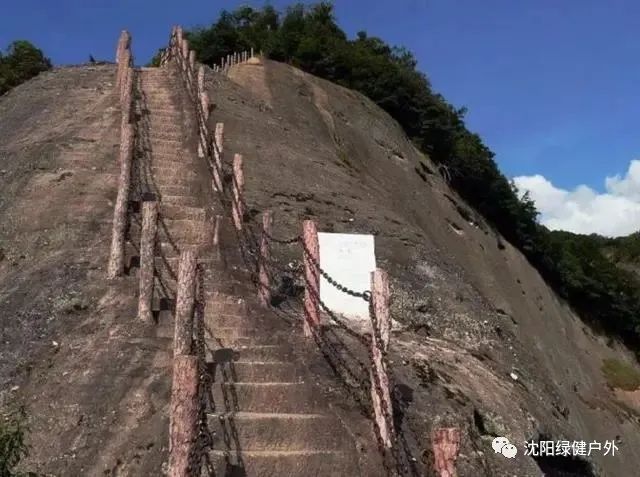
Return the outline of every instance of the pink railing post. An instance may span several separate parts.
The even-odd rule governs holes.
[[[320,284],[318,268],[315,266],[320,264],[320,256],[318,236],[316,223],[311,220],[304,220],[302,233],[303,241],[303,256],[305,280],[305,293],[304,300],[305,320],[303,325],[304,337],[311,337],[314,330],[320,325],[319,310]]]
[[[455,467],[455,462],[458,456],[461,441],[460,430],[456,428],[441,428],[433,431],[432,438],[433,453],[435,462],[434,469],[438,477],[456,477],[457,473]]]
[[[375,418],[381,439],[387,448],[392,448],[393,420],[393,410],[389,386],[389,381],[386,366],[383,358],[387,351],[389,342],[391,325],[389,312],[390,294],[388,275],[384,270],[376,269],[371,275],[371,296],[373,312],[372,321],[372,351],[373,367],[370,372],[372,398]]]
[[[126,73],[126,68],[130,67],[131,59],[131,53],[129,48],[125,48],[120,57],[120,61],[117,67],[116,85],[120,90],[120,98],[122,94],[122,88],[125,79],[124,76]]]
[[[271,302],[271,296],[270,281],[267,268],[270,259],[269,238],[271,234],[272,220],[272,211],[265,211],[263,214],[263,226],[260,247],[259,272],[259,299],[263,307],[268,307]]]
[[[142,229],[140,243],[139,295],[138,312],[138,316],[141,320],[149,323],[153,322],[152,305],[155,266],[154,262],[155,254],[155,244],[157,228],[158,204],[156,201],[147,201],[143,203],[142,216]]]
[[[125,233],[127,222],[127,210],[129,197],[131,178],[131,169],[134,144],[134,130],[132,124],[123,124],[121,130],[121,141],[119,155],[120,171],[116,201],[114,211],[112,238],[107,274],[109,279],[115,278],[124,272],[124,255]]]
[[[196,285],[196,276],[197,258],[196,253],[192,250],[185,250],[181,252],[178,271],[178,280],[176,298],[174,343],[174,355],[187,354],[191,353],[193,334],[193,319],[195,303]]]
[[[198,435],[198,426],[200,410],[199,393],[199,381],[200,377],[198,357],[190,355],[176,355],[173,361],[173,377],[170,408],[169,437],[169,454],[168,477],[190,477],[196,474],[192,466],[195,459],[195,454]]]
[[[224,146],[223,147],[224,137],[224,123],[216,123],[214,135],[214,140],[215,144],[214,151],[213,176],[213,185],[214,191],[222,192],[223,186],[221,177],[222,169],[222,161]]]
[[[217,247],[219,244],[219,239],[220,229],[223,218],[224,217],[220,215],[216,215],[215,218],[212,244]]]
[[[234,223],[236,230],[240,231],[242,230],[244,215],[244,184],[243,161],[243,156],[235,153],[233,161],[233,198],[232,211]]]
[[[201,93],[204,92],[205,80],[205,72],[204,65],[200,65],[198,69],[197,82],[198,91]]]

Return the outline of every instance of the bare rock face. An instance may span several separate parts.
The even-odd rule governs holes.
[[[274,209],[274,235],[287,236],[298,233],[302,219],[313,218],[322,232],[375,233],[377,263],[391,274],[393,319],[400,324],[392,334],[390,346],[399,408],[396,412],[418,463],[432,465],[428,437],[433,426],[460,427],[463,431],[458,469],[459,475],[538,475],[574,469],[577,475],[633,475],[640,460],[640,408],[610,389],[601,371],[603,359],[614,358],[637,366],[628,350],[595,334],[558,298],[516,248],[511,246],[449,188],[430,159],[416,150],[394,121],[364,96],[278,63],[267,61],[260,67],[241,65],[231,70],[228,79],[217,78],[208,86],[216,104],[216,120],[225,122],[226,149],[245,155],[247,203],[257,211]],[[524,440],[537,439],[591,441],[619,440],[619,449],[614,457],[595,452],[590,457],[537,459],[524,455]],[[501,433],[518,446],[518,457],[509,460],[491,449],[491,440]],[[283,265],[299,259],[296,252],[280,251]]]
[[[302,220],[315,219],[320,232],[375,233],[378,265],[390,274],[393,328],[389,348],[395,400],[395,423],[403,449],[412,460],[414,475],[428,475],[434,464],[431,437],[433,428],[460,428],[460,452],[455,464],[459,476],[636,475],[640,462],[640,406],[637,393],[610,389],[601,371],[603,359],[615,359],[635,365],[628,351],[589,330],[554,293],[525,259],[450,189],[432,162],[413,147],[396,122],[362,95],[277,63],[252,59],[231,69],[228,77],[206,70],[206,85],[214,107],[209,120],[212,132],[219,121],[225,128],[224,160],[229,167],[235,153],[244,156],[246,215],[254,218],[267,209],[273,210],[273,236],[290,237],[301,233]],[[120,113],[114,88],[115,66],[59,68],[33,79],[0,98],[0,315],[3,321],[0,352],[0,390],[2,401],[17,400],[26,403],[30,418],[32,452],[24,468],[54,475],[160,475],[167,462],[170,346],[144,336],[148,331],[136,318],[137,283],[134,271],[115,285],[104,278],[117,181]],[[615,440],[619,448],[614,457],[596,451],[590,457],[537,459],[524,455],[524,442],[530,439],[584,441]],[[299,295],[302,255],[297,247],[278,247],[271,257],[292,273],[279,277],[283,296]],[[491,442],[503,435],[519,448],[512,460],[493,452]],[[193,120],[165,125],[176,140],[195,134]],[[166,187],[181,187],[167,171]],[[182,97],[162,94],[159,100],[178,101]],[[341,387],[337,377],[326,386]],[[204,164],[192,174],[206,174]],[[194,139],[192,159],[198,160]]]

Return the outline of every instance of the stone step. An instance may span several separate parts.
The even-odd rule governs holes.
[[[159,243],[170,242],[197,244],[206,240],[210,240],[211,230],[211,225],[206,220],[175,219],[161,218],[158,223],[156,238]],[[132,236],[139,236],[140,231],[138,223],[131,223],[130,230]]]
[[[205,325],[214,331],[218,327],[237,327],[260,326],[264,324],[264,317],[254,314],[232,314],[226,313],[226,314],[214,312],[205,307]]]
[[[165,195],[182,196],[186,196],[195,197],[194,189],[192,187],[184,185],[162,185],[159,189],[160,196],[161,198]]]
[[[171,123],[161,118],[149,117],[148,122],[150,130],[149,129],[149,134],[176,134],[181,136],[185,135],[181,127],[181,123]]]
[[[151,109],[146,109],[144,116],[144,120],[150,132],[153,130],[154,126],[162,125],[165,126],[171,126],[175,129],[180,128],[184,121],[183,116],[177,111],[172,113],[166,112],[156,112]]]
[[[198,176],[198,174],[189,168],[184,166],[176,167],[168,167],[156,164],[154,160],[151,169],[154,179],[159,180],[165,180],[170,183],[171,178],[180,181],[194,181]]]
[[[182,140],[180,139],[167,139],[159,137],[156,137],[151,140],[151,146],[158,145],[172,145],[178,147],[178,146],[182,146]]]
[[[163,197],[160,203],[159,210],[160,218],[165,219],[179,220],[181,219],[201,221],[204,222],[207,218],[207,211],[202,207],[196,207],[167,203]]]
[[[317,389],[312,384],[297,382],[286,383],[282,382],[221,382],[212,384],[211,393],[218,412],[240,412],[303,413],[312,413],[321,410],[322,398]]]
[[[234,362],[241,362],[248,363],[252,362],[271,363],[278,363],[285,362],[293,358],[291,350],[287,347],[275,344],[270,344],[256,345],[256,344],[224,348],[220,346],[212,340],[207,340],[207,349],[210,350],[210,358],[213,363],[222,360],[230,359]],[[210,328],[215,331],[216,328]],[[219,325],[224,327],[224,324]]]
[[[263,333],[259,335],[257,334],[251,337],[243,336],[232,338],[222,338],[216,333],[217,329],[211,328],[205,330],[205,335],[207,342],[211,341],[215,344],[214,348],[228,348],[257,346],[274,344],[274,338],[272,333]],[[257,379],[248,379],[248,381],[254,381]],[[287,381],[292,379],[283,379]]]
[[[232,315],[246,315],[248,311],[247,304],[245,300],[241,298],[235,298],[235,296],[223,295],[221,296],[229,296],[229,299],[214,298],[208,299],[205,305],[205,313]]]
[[[169,107],[156,107],[158,108],[149,109],[149,113],[153,115],[160,116],[158,117],[165,115],[175,115],[180,116],[180,112],[177,108]]]
[[[204,272],[205,300],[211,289],[222,290],[234,290],[238,293],[246,294],[249,293],[253,295],[255,292],[252,285],[248,285],[243,282],[228,282],[227,286],[221,286],[215,283],[211,273],[213,273],[209,268],[205,266]],[[177,273],[173,270],[166,267],[156,268],[156,277],[166,285],[174,289],[177,285]],[[229,326],[253,326],[254,320],[243,320],[243,318],[235,318],[230,315],[224,315],[227,316],[223,321],[216,320],[212,321],[207,320],[207,325],[215,325],[224,327]],[[179,257],[178,254],[169,257],[163,256],[163,260]],[[211,316],[210,312],[207,316]],[[256,323],[260,320],[256,319]]]
[[[185,151],[182,147],[182,145],[168,144],[160,144],[156,143],[149,146],[144,149],[148,152],[151,152],[153,158],[160,157],[180,157],[184,155]]]
[[[195,251],[197,255],[202,255],[202,251],[208,245],[201,243],[194,244],[186,243],[181,243],[159,242],[156,246],[156,256],[160,256],[167,259],[179,257],[180,253],[185,250],[191,250]]]
[[[165,194],[161,196],[161,206],[189,207],[198,208],[199,201],[197,197],[189,195],[175,195]]]
[[[290,451],[242,451],[238,454],[231,452],[216,450],[208,453],[216,476],[304,477],[350,477],[360,475],[357,460],[351,453],[339,451],[318,451],[312,450]],[[381,470],[381,475],[385,475]]]
[[[157,165],[167,167],[183,167],[194,168],[201,164],[201,159],[199,159],[184,149],[177,149],[169,151],[168,149],[163,148],[162,150],[156,151],[155,150],[149,162],[153,165]]]
[[[184,187],[191,188],[196,180],[195,176],[186,175],[166,176],[168,175],[157,173],[153,173],[153,181],[158,187],[162,191],[162,187],[169,187],[180,186]],[[177,174],[187,173],[183,170],[181,170],[176,173]]]
[[[208,428],[214,436],[212,446],[214,450],[221,450],[230,449],[224,443],[229,443],[232,450],[253,451],[264,451],[268,450],[283,451],[302,451],[306,449],[323,450],[341,450],[348,447],[349,443],[348,434],[343,430],[340,421],[336,418],[320,414],[290,414],[268,413],[250,413],[241,412],[232,414],[207,414]]]
[[[148,134],[144,135],[153,143],[158,141],[156,140],[168,140],[181,141],[188,136],[180,131],[159,131],[152,127]]]

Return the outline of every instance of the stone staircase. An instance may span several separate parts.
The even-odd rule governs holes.
[[[211,443],[202,475],[231,476],[328,476],[385,475],[363,469],[363,458],[356,441],[329,404],[304,361],[304,352],[317,352],[315,345],[305,342],[301,330],[301,321],[291,324],[258,305],[254,286],[238,246],[238,238],[230,220],[223,219],[220,229],[220,241],[217,251],[211,245],[212,219],[199,188],[199,159],[189,141],[180,97],[176,93],[180,88],[178,75],[169,68],[141,68],[138,89],[142,96],[138,122],[144,157],[139,173],[142,189],[160,198],[158,239],[156,253],[156,309],[160,309],[157,330],[158,337],[171,338],[174,332],[171,308],[175,295],[179,252],[188,247],[197,247],[200,262],[207,266],[204,276],[204,352],[206,363],[206,414]],[[225,204],[214,204],[217,211]]]
[[[231,222],[225,220],[221,229],[220,244],[224,258],[215,264],[219,267],[207,280],[207,289],[215,292],[205,304],[204,318],[206,359],[211,392],[207,405],[208,426],[212,436],[212,449],[209,454],[213,476],[348,476],[361,475],[355,443],[325,400],[322,391],[308,371],[300,352],[305,348],[299,323],[291,324],[258,305],[255,289],[237,248],[237,238]]]
[[[159,201],[159,216],[156,253],[156,299],[163,302],[160,308],[167,308],[175,298],[179,253],[188,248],[197,249],[201,255],[206,250],[211,234],[211,223],[201,197],[198,193],[197,157],[190,152],[186,135],[183,130],[185,119],[176,90],[180,87],[179,79],[165,70],[153,68],[141,68],[138,89],[141,97],[138,103],[139,125],[142,160],[138,173],[143,195],[152,193]]]

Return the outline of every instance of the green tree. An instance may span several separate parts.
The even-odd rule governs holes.
[[[0,54],[0,96],[12,88],[51,68],[51,63],[49,59],[45,57],[42,51],[26,40],[21,40],[12,42],[8,47],[5,55]]]

